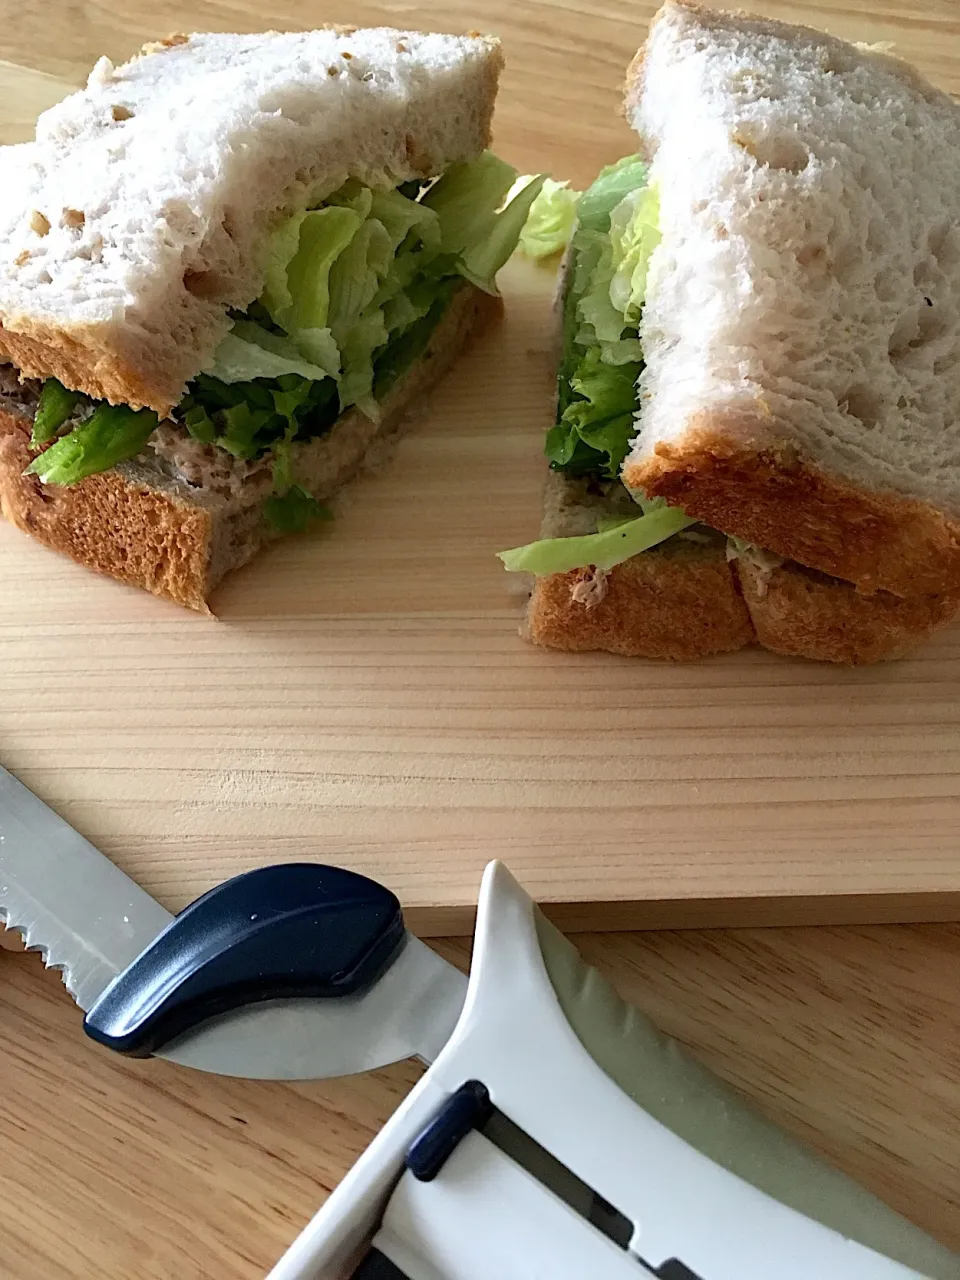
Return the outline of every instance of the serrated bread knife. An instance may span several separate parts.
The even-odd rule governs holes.
[[[0,768],[0,917],[62,973],[91,1037],[121,1054],[161,1057],[209,1072],[257,1078],[308,1079],[355,1073],[415,1055],[432,1066],[270,1275],[277,1280],[517,1280],[660,1276],[667,1280],[960,1280],[960,1259],[766,1121],[628,1006],[548,922],[500,863],[490,863],[483,879],[470,981],[405,930],[397,898],[374,881],[335,867],[293,863],[254,871],[225,882],[173,917],[10,774]]]

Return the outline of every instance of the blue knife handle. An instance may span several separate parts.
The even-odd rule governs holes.
[[[405,933],[400,905],[393,893],[366,877],[338,868],[313,864],[285,864],[251,871],[220,884],[184,909],[100,996],[84,1018],[84,1031],[97,1042],[128,1056],[147,1057],[174,1038],[212,1016],[251,1003],[282,997],[339,997],[370,988],[399,950]]]

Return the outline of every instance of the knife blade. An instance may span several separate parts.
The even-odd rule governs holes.
[[[316,1079],[365,1071],[413,1056],[431,1062],[456,1026],[466,993],[466,977],[408,932],[395,959],[369,991],[333,999],[297,997],[237,1008],[216,1016],[165,1045],[156,1055],[206,1072],[251,1078]],[[0,767],[0,920],[22,933],[28,947],[40,950],[48,967],[60,968],[66,987],[80,1008],[87,1012],[176,918],[4,768]]]

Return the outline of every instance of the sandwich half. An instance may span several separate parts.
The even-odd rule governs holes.
[[[580,199],[559,288],[561,347],[556,422],[545,443],[551,469],[540,542],[504,554],[506,566],[536,574],[526,625],[530,640],[561,649],[594,649],[683,660],[737,649],[753,640],[784,654],[849,664],[900,656],[956,614],[960,598],[960,237],[947,212],[960,201],[960,107],[900,62],[799,27],[668,2],[628,74],[627,114],[641,137],[642,153],[610,166]]]
[[[266,540],[326,516],[325,502],[361,464],[376,439],[392,430],[500,305],[494,277],[514,246],[541,179],[533,180],[504,204],[517,174],[487,150],[502,55],[496,39],[382,30],[327,29],[304,33],[176,36],[118,67],[101,58],[85,87],[39,118],[35,142],[0,148],[0,359],[0,501],[8,520],[94,569],[201,610],[224,573],[249,559]]]

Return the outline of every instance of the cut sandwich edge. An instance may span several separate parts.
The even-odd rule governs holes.
[[[154,377],[142,366],[136,367],[123,350],[123,340],[118,338],[115,326],[97,324],[71,327],[49,325],[27,317],[16,327],[8,327],[0,320],[0,358],[16,366],[22,378],[55,378],[68,388],[111,404],[127,405],[134,409],[151,408],[162,416],[174,408],[186,384],[174,394],[168,378],[161,373]]]
[[[652,450],[628,456],[623,469],[623,483],[652,497],[661,497],[705,523],[813,569],[854,584],[864,595],[882,589],[901,597],[941,594],[960,596],[960,524],[921,499],[882,490],[869,490],[826,471],[801,456],[792,442],[779,442],[769,434],[769,424],[723,409],[703,409],[692,415],[673,442],[659,441]]]
[[[202,613],[211,613],[207,597],[227,574],[252,558],[275,535],[262,518],[268,491],[259,483],[233,498],[174,482],[158,470],[153,482],[149,467],[135,461],[89,477],[72,486],[43,485],[36,476],[22,474],[35,455],[30,446],[31,421],[27,416],[0,409],[0,508],[8,521],[49,548],[61,552],[85,567]],[[352,408],[323,436],[293,449],[294,474],[304,483],[325,466],[328,471],[314,496],[326,500],[361,469],[371,448],[381,438],[399,431],[418,400],[443,376],[465,348],[502,314],[502,301],[466,284],[460,287],[436,326],[426,351],[385,395],[377,424]]]
[[[695,527],[601,574],[590,566],[535,578],[521,631],[525,639],[538,646],[565,652],[606,652],[627,657],[684,662],[735,652],[753,643],[784,656],[852,666],[902,658],[957,615],[960,597],[943,594],[917,594],[905,599],[881,590],[864,596],[852,584],[792,562],[746,555],[730,558],[725,535]],[[545,535],[564,536],[564,520],[571,536],[581,532],[582,518],[564,511],[583,508],[584,481],[548,471],[544,488]]]

